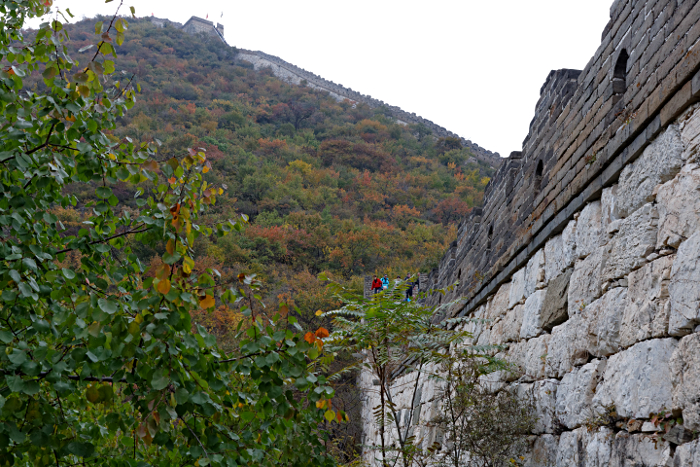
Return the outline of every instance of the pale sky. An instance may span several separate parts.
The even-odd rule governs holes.
[[[609,18],[610,0],[435,0],[428,2],[409,0],[355,0],[351,2],[320,0],[252,0],[246,1],[188,0],[125,0],[122,12],[128,13],[128,6],[135,5],[137,16],[157,16],[184,23],[193,14],[225,25],[225,37],[230,45],[272,54],[325,78],[426,118],[504,157],[512,151],[520,150],[539,95],[539,90],[550,70],[562,68],[583,69],[600,44],[601,34]],[[77,18],[113,13],[118,1],[105,5],[101,0],[55,0],[54,6],[70,9]]]

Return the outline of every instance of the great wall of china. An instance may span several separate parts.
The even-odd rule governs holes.
[[[460,282],[452,293],[431,295],[426,303],[439,306],[440,317],[463,316],[489,320],[467,325],[475,344],[502,345],[501,357],[518,365],[520,373],[498,373],[491,383],[496,391],[506,387],[533,393],[539,419],[523,464],[527,466],[587,467],[600,466],[700,466],[700,269],[700,2],[685,0],[615,0],[599,47],[584,70],[556,70],[546,79],[523,149],[510,155],[486,189],[484,205],[461,223],[458,236],[437,269],[421,279],[422,292]],[[415,425],[415,434],[428,446],[441,436],[429,423],[442,410],[436,381],[422,377],[417,399],[406,389],[415,383],[415,373],[395,380],[394,402],[404,411],[415,415],[402,422]],[[368,373],[359,378],[364,392],[364,444],[377,444],[378,430],[371,413],[379,400]],[[667,433],[652,421],[660,414],[672,414],[682,420]],[[595,423],[606,411],[615,415],[614,423]],[[366,450],[365,459],[372,463],[374,454]]]

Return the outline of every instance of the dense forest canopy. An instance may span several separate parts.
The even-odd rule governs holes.
[[[251,225],[242,236],[203,240],[196,254],[230,274],[255,273],[265,279],[267,301],[272,304],[281,299],[309,309],[330,307],[315,276],[322,271],[360,286],[359,276],[375,273],[397,275],[429,270],[438,263],[447,245],[456,238],[456,225],[472,207],[479,204],[493,168],[472,158],[456,138],[434,139],[424,127],[399,125],[382,111],[348,101],[340,102],[309,87],[288,84],[273,76],[268,68],[256,72],[248,62],[234,62],[236,51],[213,36],[190,36],[171,25],[159,29],[148,19],[131,20],[128,40],[117,47],[116,67],[132,73],[141,90],[134,107],[118,121],[118,126],[110,135],[116,141],[128,137],[136,141],[161,141],[159,157],[165,160],[188,148],[204,148],[212,167],[204,179],[226,188],[209,215],[212,222],[243,213],[251,217]],[[81,21],[67,28],[72,41],[69,45],[78,61],[89,60],[92,50],[77,52],[91,44],[97,19]],[[81,202],[75,209],[57,208],[55,214],[67,225],[78,227],[84,215]],[[114,192],[120,201],[133,207],[138,184],[119,183]],[[74,188],[83,203],[95,197],[89,188]],[[146,261],[160,253],[144,249],[138,253]]]

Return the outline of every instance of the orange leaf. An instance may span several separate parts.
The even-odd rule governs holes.
[[[175,242],[171,239],[167,241],[166,247],[166,251],[170,254],[172,255],[174,253],[175,249]]]
[[[286,316],[287,315],[289,311],[289,307],[286,305],[282,305],[281,307],[280,305],[279,311],[282,316]]]
[[[199,304],[202,309],[206,309],[211,308],[215,306],[215,301],[212,295],[206,295],[202,300],[201,298]]]
[[[340,411],[339,410],[336,414],[336,419],[339,423],[342,422],[342,416]]]
[[[176,179],[175,177],[172,177],[168,179],[168,182],[171,184],[175,184],[177,180]]]
[[[240,275],[239,273],[237,277],[239,281],[239,282],[243,282],[244,281],[246,276],[245,275],[244,273],[240,273]]]
[[[329,337],[329,331],[326,329],[322,327],[321,327],[315,332],[316,337],[320,338],[324,338]]]
[[[202,168],[202,172],[206,174],[210,169],[208,168],[210,167],[205,166]]]
[[[304,337],[304,340],[308,342],[310,344],[314,343],[316,340],[316,336],[311,332],[307,332]]]
[[[157,286],[157,290],[161,293],[163,294],[167,294],[170,290],[171,288],[171,284],[169,280],[165,279],[160,281]]]

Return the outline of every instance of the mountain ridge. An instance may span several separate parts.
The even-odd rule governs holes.
[[[496,169],[501,165],[502,159],[499,154],[488,150],[431,121],[413,113],[409,113],[397,106],[390,105],[380,100],[333,82],[286,61],[276,56],[260,51],[256,51],[240,48],[234,46],[236,51],[234,60],[238,62],[247,62],[252,64],[255,70],[263,68],[270,68],[275,76],[290,83],[299,85],[304,84],[316,89],[328,92],[331,96],[340,101],[347,99],[355,103],[361,102],[366,104],[373,109],[384,107],[389,115],[401,124],[416,124],[425,125],[437,138],[459,138],[462,146],[468,149],[473,155],[474,159],[487,163]],[[169,24],[191,34],[196,33],[208,34],[218,37],[226,42],[223,36],[223,27],[210,21],[193,16],[184,25],[166,19],[151,17],[151,21],[160,26]],[[194,23],[196,27],[189,28],[185,27]]]

